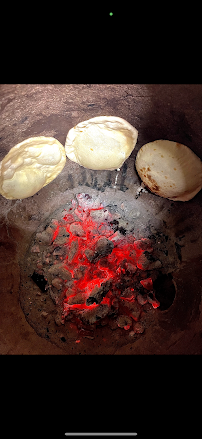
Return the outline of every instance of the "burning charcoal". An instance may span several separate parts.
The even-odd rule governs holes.
[[[73,214],[69,214],[67,213],[63,218],[66,223],[69,224],[70,224],[76,221],[75,215],[74,217]]]
[[[71,297],[70,296],[67,302],[70,305],[77,304],[81,304],[85,303],[86,297],[84,293],[79,293],[75,295],[76,296]]]
[[[65,227],[60,227],[58,234],[58,236],[63,237],[64,237],[68,238],[70,235],[68,231],[67,231]]]
[[[145,295],[139,294],[137,296],[137,301],[141,306],[146,304],[147,302],[147,297]]]
[[[70,231],[72,235],[79,236],[84,236],[85,234],[84,230],[83,229],[83,228],[80,223],[72,223],[70,226]]]
[[[72,276],[70,272],[65,268],[63,263],[58,263],[50,267],[50,269],[48,271],[49,273],[54,275],[58,275],[64,280],[71,280],[72,278]]]
[[[141,269],[142,270],[153,270],[161,267],[162,265],[161,261],[160,260],[156,260],[152,262],[151,261],[147,259],[146,255],[143,253],[142,253],[138,260],[137,267]]]
[[[54,275],[55,275],[59,274],[60,270],[63,265],[62,263],[58,263],[53,265],[48,269],[48,272]]]
[[[126,264],[126,270],[130,272],[131,273],[135,273],[137,269],[137,266],[134,265],[128,262]]]
[[[64,256],[64,249],[58,246],[59,247],[56,247],[53,253],[54,256],[59,256],[57,255]]]
[[[54,244],[59,246],[62,245],[66,244],[68,241],[68,237],[62,236],[57,236],[55,240],[54,239]]]
[[[40,253],[40,250],[39,245],[35,245],[31,248],[31,252],[34,253]]]
[[[117,321],[116,319],[117,325],[121,328],[123,328],[127,330],[132,326],[132,319],[128,316],[124,315],[120,315],[119,317],[118,315]]]
[[[110,237],[110,241],[114,243],[114,245],[119,245],[117,244],[123,240],[123,235],[119,232],[121,231],[117,231]]]
[[[43,269],[43,265],[41,261],[40,260],[37,264],[37,273],[39,274],[44,274],[42,273],[41,273],[38,271]]]
[[[77,280],[78,280],[82,278],[84,274],[82,269],[76,269],[74,272],[74,279]],[[87,268],[85,267],[80,267],[83,268]]]
[[[56,278],[52,280],[52,284],[57,290],[61,290],[63,286],[63,280],[61,278],[57,277]]]
[[[139,319],[141,311],[141,307],[137,301],[135,299],[134,301],[128,302],[129,301],[124,301],[124,307],[128,309],[132,318],[137,321]]]
[[[54,228],[52,226],[52,224],[50,225],[45,226],[45,231],[50,234],[52,235],[54,230]]]
[[[141,238],[143,239],[137,240],[135,242],[135,247],[138,249],[144,250],[150,252],[154,251],[153,250],[151,246],[151,244],[149,240],[150,239],[145,238]]]
[[[105,224],[101,224],[98,228],[98,231],[99,235],[104,235],[108,237],[113,235],[114,233],[114,232],[109,225]]]
[[[98,196],[96,199],[94,199],[88,194],[80,193],[82,194],[77,194],[76,197],[79,203],[79,204],[82,208],[83,209],[89,210],[90,209],[95,209],[101,207],[101,204]]]
[[[136,291],[135,293],[134,288],[129,287],[125,289],[122,293],[122,295],[124,298],[134,300],[136,296]]]
[[[149,290],[153,290],[153,282],[151,278],[147,278],[147,279],[140,280],[140,282],[145,289]]]
[[[143,333],[145,329],[143,324],[140,322],[134,322],[133,325],[133,331],[136,333]]]
[[[42,254],[42,260],[43,264],[48,265],[52,265],[52,264],[54,260],[53,255],[48,252],[44,251]]]
[[[90,211],[90,216],[94,221],[99,222],[103,222],[104,220],[108,220],[108,219],[110,216],[110,214],[108,210],[106,209],[101,209],[97,210],[94,210]]]
[[[115,219],[111,221],[110,224],[112,227],[115,233],[118,229],[119,221]]]
[[[36,236],[39,243],[45,245],[50,245],[52,241],[52,233],[50,233],[46,230],[40,233],[37,233]]]
[[[108,292],[111,286],[111,281],[106,281],[106,282],[101,284],[101,287],[96,286],[90,294],[87,300],[86,299],[86,304],[89,305],[96,303],[97,304],[101,302]]]
[[[107,304],[101,304],[99,306],[89,310],[85,310],[81,312],[81,317],[83,322],[87,324],[93,324],[102,318],[104,318],[108,313],[110,308],[109,307]]]
[[[49,288],[49,295],[52,300],[54,304],[58,304],[58,291],[53,287],[51,288]]]
[[[118,327],[116,319],[112,318],[109,320],[109,326],[112,331],[113,329],[113,331],[118,329]]]
[[[72,241],[69,252],[68,257],[68,262],[71,263],[77,252],[79,247],[78,240],[78,239],[74,241]]]
[[[31,277],[32,279],[41,290],[43,292],[47,291],[46,290],[47,280],[45,280],[44,276],[39,274],[34,271],[33,275]]]
[[[112,305],[114,308],[118,308],[119,306],[119,300],[116,298],[115,297],[112,301]]]
[[[84,252],[88,260],[91,262],[93,261],[94,253],[95,252],[90,249],[86,249],[85,252]]]
[[[93,261],[94,261],[100,258],[110,254],[112,251],[114,247],[113,241],[112,243],[109,239],[105,238],[107,237],[101,237],[97,242],[95,247],[95,251]]]
[[[58,311],[57,313],[54,320],[55,320],[55,324],[58,326],[60,326],[64,324],[64,322],[62,318],[60,313]]]
[[[66,292],[65,293],[66,298],[67,298],[72,295],[74,294],[74,290],[72,288],[68,288]]]
[[[156,308],[160,306],[160,302],[155,298],[154,292],[151,291],[147,296],[147,299],[149,303],[154,307],[152,308]]]

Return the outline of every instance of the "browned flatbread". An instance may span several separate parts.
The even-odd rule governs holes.
[[[179,143],[173,141],[163,140],[157,140],[146,144],[140,148],[136,158],[136,168],[140,177],[146,186],[155,194],[175,201],[187,201],[191,199],[199,192],[202,187],[202,163],[199,157],[188,147]]]

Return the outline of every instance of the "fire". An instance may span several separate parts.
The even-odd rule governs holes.
[[[72,277],[71,285],[69,288],[68,281],[62,295],[63,299],[63,318],[73,311],[77,318],[83,310],[91,310],[100,308],[101,305],[110,307],[116,302],[121,313],[126,315],[136,321],[137,319],[132,311],[125,305],[134,303],[136,299],[135,288],[133,284],[135,277],[136,269],[144,270],[141,257],[145,250],[152,251],[149,241],[146,239],[136,240],[133,235],[123,235],[118,231],[114,232],[112,215],[101,205],[94,206],[89,198],[89,202],[84,206],[81,198],[77,196],[78,201],[82,201],[74,209],[71,207],[68,212],[64,215],[62,224],[56,226],[53,236],[53,245],[61,230],[61,226],[65,230],[68,237],[64,245],[67,251],[63,263],[63,267],[71,273]],[[152,278],[139,280],[140,284],[147,290],[152,291],[153,287]],[[97,221],[93,219],[92,212],[97,212],[102,211],[104,217],[106,213],[106,218],[102,221]],[[122,287],[122,283],[124,283],[125,276],[130,279],[127,294],[126,293],[126,286]],[[159,302],[150,300],[150,302],[154,308],[159,307]],[[130,328],[130,324],[126,324],[122,327],[127,330]],[[73,213],[77,215],[78,221],[76,221]]]

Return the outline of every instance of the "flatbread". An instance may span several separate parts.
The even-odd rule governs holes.
[[[41,136],[30,138],[18,144],[12,148],[10,150],[0,163],[0,192],[6,199],[21,199],[29,197],[33,195],[57,177],[64,167],[66,160],[65,150],[62,144],[54,138]]]
[[[202,188],[202,163],[200,159],[191,149],[184,145],[173,141],[163,140],[157,140],[141,146],[136,158],[136,168],[140,177],[146,186],[155,194],[175,201],[187,201],[193,198]]]
[[[78,124],[68,132],[65,145],[66,156],[71,160],[86,168],[96,170],[114,170],[120,168],[132,152],[137,142],[138,132],[134,127],[122,118],[111,116],[100,116],[82,122]]]

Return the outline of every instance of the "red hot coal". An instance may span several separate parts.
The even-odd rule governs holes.
[[[144,252],[153,252],[148,239],[144,238],[136,240],[133,235],[118,227],[118,221],[114,220],[112,214],[98,202],[94,202],[88,194],[78,194],[77,198],[78,202],[72,201],[72,206],[68,211],[64,212],[64,216],[61,221],[53,220],[51,225],[53,233],[51,244],[56,259],[48,272],[55,276],[48,288],[56,288],[60,294],[57,303],[62,304],[62,320],[72,320],[80,327],[88,325],[98,325],[103,318],[113,319],[118,326],[126,330],[133,328],[133,332],[140,333],[144,331],[143,324],[141,327],[141,318],[145,305],[156,308],[161,304],[156,300],[153,288],[153,283],[151,277],[147,277]]]

